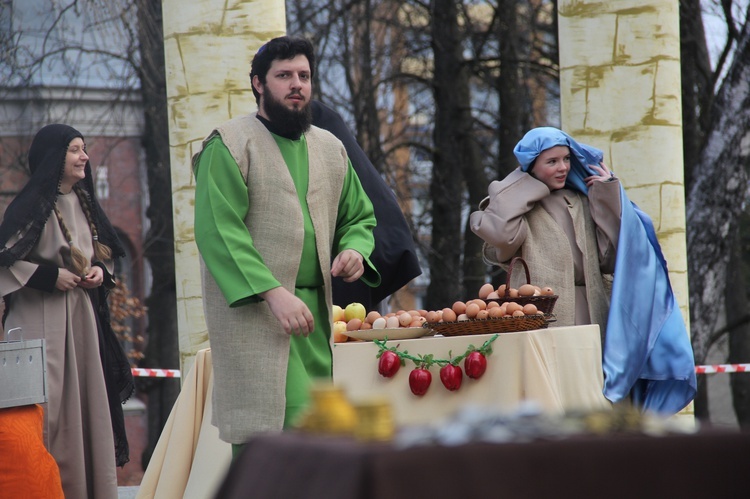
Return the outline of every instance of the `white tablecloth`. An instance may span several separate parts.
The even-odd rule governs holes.
[[[205,499],[213,497],[231,464],[231,446],[218,438],[218,429],[211,424],[212,405],[211,398],[213,385],[212,364],[210,349],[198,351],[193,367],[184,379],[182,388],[158,441],[139,488],[136,499]]]
[[[377,395],[388,396],[392,404],[397,425],[433,423],[452,414],[458,408],[471,403],[512,411],[521,401],[536,401],[545,411],[556,412],[575,409],[592,410],[612,407],[602,394],[603,379],[599,327],[592,325],[500,334],[492,345],[493,353],[488,356],[487,372],[477,381],[465,376],[459,391],[448,392],[439,381],[438,366],[432,366],[433,383],[424,397],[413,396],[408,385],[408,374],[415,365],[409,361],[393,378],[387,379],[378,374],[376,356],[379,348],[372,342],[350,342],[336,344],[333,351],[334,383],[345,388],[346,394],[355,401]],[[213,380],[210,349],[198,351],[194,366],[184,380],[182,389],[158,442],[139,489],[138,498],[174,499],[191,498],[202,499],[212,497],[228,470],[231,460],[231,446],[218,438],[218,430],[210,424]],[[455,337],[432,337],[388,342],[413,355],[430,353],[439,358],[463,354],[470,343],[478,347],[493,335],[474,335]]]
[[[420,397],[413,395],[409,389],[408,374],[416,365],[409,360],[393,378],[385,378],[378,374],[376,355],[380,349],[373,342],[350,342],[335,344],[333,369],[334,383],[344,388],[347,395],[355,401],[377,395],[384,395],[392,402],[396,425],[428,423],[447,417],[466,404],[473,404],[511,411],[524,401],[535,401],[546,411],[553,413],[579,409],[584,410],[609,409],[611,405],[602,394],[603,379],[599,325],[550,328],[525,332],[500,334],[492,345],[493,353],[487,357],[488,363],[486,373],[477,381],[464,375],[461,389],[452,392],[445,389],[439,378],[439,366],[431,367],[432,383],[427,393]],[[437,358],[446,359],[463,354],[471,343],[479,348],[492,334],[448,337],[423,337],[418,339],[389,341],[388,346],[399,345],[398,349],[414,356],[432,354]]]

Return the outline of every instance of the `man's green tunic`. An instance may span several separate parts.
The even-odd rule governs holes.
[[[243,222],[249,207],[248,190],[235,160],[218,135],[207,142],[195,167],[196,185],[195,215],[196,239],[206,266],[219,286],[230,307],[239,307],[261,300],[257,295],[281,285],[265,264]],[[331,271],[320,267],[315,241],[315,234],[307,204],[309,176],[307,143],[304,135],[297,141],[272,134],[285,161],[295,185],[304,220],[304,240],[301,259],[296,281],[295,295],[305,302],[314,317],[315,329],[307,338],[292,336],[287,370],[285,428],[293,424],[307,403],[309,383],[315,378],[330,378],[332,371],[332,356],[330,344],[331,324],[330,312],[326,306],[322,271]],[[376,224],[372,205],[362,188],[354,170],[349,164],[338,207],[338,215],[332,256],[346,249],[353,249],[368,257],[374,245],[372,229]],[[378,285],[378,274],[365,257],[365,275],[361,278],[370,285]]]

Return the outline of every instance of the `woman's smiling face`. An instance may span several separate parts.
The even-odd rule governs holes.
[[[547,185],[550,191],[561,189],[565,186],[565,182],[570,169],[570,151],[568,146],[556,146],[549,149],[543,150],[535,160],[530,172],[535,178]]]
[[[69,192],[70,188],[79,181],[85,178],[85,167],[89,157],[86,152],[84,141],[79,137],[72,140],[69,144],[67,150],[61,188],[62,192]]]

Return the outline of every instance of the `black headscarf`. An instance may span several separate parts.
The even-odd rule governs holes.
[[[67,150],[71,141],[76,138],[83,139],[83,135],[72,127],[60,123],[44,126],[34,137],[29,152],[29,165],[31,177],[25,186],[7,208],[0,229],[0,266],[9,267],[26,256],[38,241],[42,231],[54,208],[63,176]],[[100,356],[106,386],[115,446],[116,465],[122,466],[129,461],[129,450],[126,436],[122,403],[132,395],[134,388],[132,373],[125,353],[110,325],[107,291],[104,285],[88,291],[94,309],[99,339]],[[125,256],[125,252],[113,228],[96,199],[90,162],[86,161],[85,176],[78,184],[85,192],[88,198],[93,223],[97,230],[99,242],[107,245],[112,251],[113,258]],[[19,232],[22,237],[9,247],[8,241]],[[7,314],[11,295],[5,298]]]
[[[33,139],[28,155],[31,178],[6,209],[0,229],[0,266],[9,267],[18,260],[24,258],[37,242],[46,223],[54,208],[63,176],[68,145],[75,138],[83,139],[83,135],[72,127],[61,124],[52,124],[42,128]],[[113,257],[121,257],[126,255],[113,228],[100,206],[96,198],[90,162],[86,161],[85,178],[79,182],[88,197],[94,224],[98,232],[99,241],[111,248]],[[20,239],[8,247],[8,241],[19,232],[23,232]]]
[[[347,284],[340,278],[334,278],[332,282],[333,302],[342,306],[355,302],[362,303],[367,310],[374,310],[380,302],[422,273],[416,253],[413,236],[394,194],[375,168],[340,115],[333,109],[314,99],[311,103],[313,115],[313,125],[330,131],[343,143],[364,190],[373,204],[377,225],[374,230],[375,246],[370,258],[381,277],[381,285],[372,289],[360,280]]]

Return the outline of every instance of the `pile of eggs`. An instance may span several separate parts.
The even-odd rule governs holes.
[[[495,289],[491,283],[487,283],[480,287],[478,298],[467,301],[456,301],[452,306],[433,311],[421,310],[401,310],[383,315],[376,311],[369,312],[363,321],[357,318],[349,320],[346,324],[346,330],[350,331],[376,329],[388,329],[422,327],[424,323],[435,323],[526,316],[542,314],[533,303],[519,304],[511,299],[536,296],[550,296],[555,294],[550,287],[541,287],[530,284],[521,285],[518,289],[512,288],[507,290],[508,297],[506,297],[506,285],[504,284]],[[510,300],[503,303],[494,300],[504,300],[509,298]]]
[[[347,324],[347,330],[389,329],[412,327],[421,327],[426,320],[427,310],[408,310],[410,311],[400,310],[396,312],[392,312],[382,315],[376,311],[370,311],[363,322],[358,319],[351,319]]]

